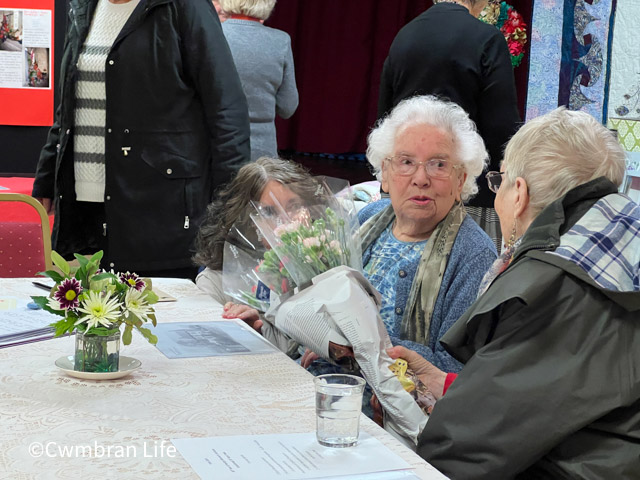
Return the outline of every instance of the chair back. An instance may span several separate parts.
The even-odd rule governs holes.
[[[51,244],[49,218],[43,206],[34,198],[25,194],[13,193],[0,193],[0,277],[6,278],[27,277],[34,277],[38,272],[51,269]],[[14,206],[18,204],[11,204],[7,202],[18,202],[24,206],[26,212],[16,218]],[[6,215],[3,219],[3,212],[8,213],[10,209],[14,215]],[[33,210],[37,213],[37,217],[33,217]],[[34,221],[31,217],[39,219]]]

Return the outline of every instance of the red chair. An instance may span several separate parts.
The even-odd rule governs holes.
[[[44,208],[37,200],[30,196],[16,193],[0,193],[0,277],[6,278],[27,277],[34,277],[38,272],[51,269],[51,245],[49,219]],[[12,218],[10,219],[2,218],[2,212],[11,210],[15,214],[15,208],[8,209],[8,202],[19,202],[11,204],[12,208],[20,203],[24,208],[24,220]],[[33,218],[34,208],[38,216]],[[38,221],[30,220],[38,217]]]

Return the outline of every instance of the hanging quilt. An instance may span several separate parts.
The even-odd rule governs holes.
[[[640,120],[640,51],[638,44],[640,25],[640,0],[617,0],[615,24],[613,32],[609,94],[608,118],[619,118],[627,120]]]
[[[608,80],[611,39],[616,0],[537,0],[534,5],[531,35],[530,67],[526,116],[527,120],[549,112],[562,104],[572,110],[584,110],[605,124],[607,116]]]
[[[608,120],[608,128],[617,131],[618,139],[625,150],[629,152],[640,152],[640,121],[634,120],[616,118],[610,117]]]

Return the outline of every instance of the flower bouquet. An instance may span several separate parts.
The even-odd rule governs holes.
[[[348,189],[335,189],[322,182],[317,194],[296,209],[286,209],[273,198],[274,207],[255,205],[257,211],[250,216],[274,254],[264,259],[263,267],[274,269],[282,266],[297,286],[293,291],[273,302],[265,315],[266,320],[289,337],[335,365],[350,372],[360,372],[375,392],[387,413],[384,427],[415,442],[420,431],[426,422],[426,416],[411,394],[403,386],[389,367],[394,363],[385,352],[392,345],[379,313],[381,296],[363,275],[359,225],[351,194]],[[345,196],[328,194],[332,191],[342,191]]]
[[[254,210],[238,221],[230,230],[225,241],[223,257],[223,291],[229,296],[262,312],[266,312],[272,300],[292,293],[297,286],[306,284],[315,276],[338,265],[350,265],[356,268],[361,268],[360,242],[357,238],[358,224],[356,211],[347,181],[325,177],[317,177],[303,184],[294,183],[285,185],[290,194],[285,205],[273,195],[265,204],[252,202]]]
[[[511,57],[512,66],[515,67],[519,66],[524,56],[525,46],[527,40],[526,25],[521,14],[516,11],[512,6],[503,1],[501,2],[493,0],[489,2],[480,14],[479,19],[484,22],[496,26],[505,37]]]
[[[98,267],[104,253],[100,250],[89,259],[77,254],[75,256],[79,263],[79,267],[73,267],[53,250],[52,261],[62,271],[49,270],[40,274],[53,280],[55,285],[48,297],[32,297],[35,303],[45,310],[63,318],[51,324],[55,329],[55,337],[70,333],[76,332],[76,350],[74,361],[74,370],[93,372],[118,372],[120,329],[123,324],[122,341],[125,345],[131,344],[133,328],[137,329],[151,344],[156,344],[158,339],[149,329],[142,326],[146,321],[156,325],[154,310],[150,305],[157,302],[158,297],[151,289],[151,280],[139,278],[135,273],[118,274],[103,271]]]
[[[357,214],[349,189],[337,179],[322,178],[311,198],[305,198],[301,206],[293,209],[286,209],[273,197],[274,206],[266,207],[260,204],[254,204],[256,212],[251,214],[251,218],[271,250],[266,252],[258,270],[262,272],[282,275],[286,282],[281,285],[289,288],[292,280],[297,287],[306,287],[313,278],[333,268],[343,265],[362,271],[361,252]]]
[[[271,292],[278,294],[265,315],[268,322],[276,321],[278,310],[284,301],[289,304],[311,293],[301,294],[306,290],[314,291],[312,285],[321,278],[333,275],[341,268],[350,268],[358,272],[362,270],[359,225],[353,197],[346,181],[324,177],[317,180],[317,187],[293,206],[285,207],[274,197],[270,199],[269,204],[254,204],[255,212],[250,215],[260,235],[269,248],[255,270],[260,274],[281,275],[283,287]],[[337,333],[330,338],[314,338],[308,335],[309,325],[297,318],[293,321],[275,326],[297,342],[310,348],[316,348],[315,352],[336,364],[344,364],[354,369],[353,356],[339,354],[350,347],[348,340]]]

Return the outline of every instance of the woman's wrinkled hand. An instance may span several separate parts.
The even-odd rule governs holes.
[[[442,397],[443,393],[444,385],[447,373],[439,369],[429,362],[416,352],[401,346],[396,346],[386,350],[388,354],[392,359],[402,358],[407,361],[409,367],[425,385],[438,401]]]
[[[246,305],[235,304],[232,302],[227,302],[223,308],[223,313],[222,317],[228,319],[237,318],[242,320],[255,330],[260,333],[263,323],[259,313],[257,310]]]
[[[317,359],[319,358],[319,355],[318,355],[307,348],[301,359],[301,366],[306,369],[307,368]]]

